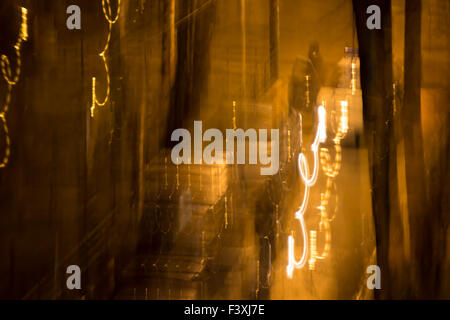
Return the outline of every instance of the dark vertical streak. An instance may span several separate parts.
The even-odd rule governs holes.
[[[195,13],[195,20],[193,15],[189,16],[191,18],[181,21],[177,26],[177,57],[176,70],[174,84],[171,90],[170,103],[170,108],[168,113],[167,124],[168,129],[165,135],[164,146],[169,147],[173,144],[170,140],[171,134],[176,128],[183,128],[185,119],[191,119],[199,116],[200,110],[200,105],[203,93],[206,89],[210,66],[210,47],[212,36],[212,31],[215,23],[216,5],[214,1],[207,6]],[[180,16],[187,16],[192,13],[191,6],[193,0],[178,2]],[[192,39],[193,46],[191,45],[189,39]],[[195,25],[195,33],[193,28]],[[188,58],[192,56],[192,60]]]
[[[353,4],[356,22],[361,65],[361,85],[363,93],[364,119],[364,124],[369,156],[369,164],[371,180],[373,214],[375,226],[377,253],[377,262],[382,271],[382,290],[375,292],[377,298],[390,298],[390,274],[388,258],[389,254],[389,230],[390,208],[390,165],[389,167],[391,129],[393,117],[392,102],[392,60],[391,29],[391,0],[372,1],[362,0],[353,0]],[[373,4],[379,5],[382,13],[382,30],[369,30],[366,26],[366,21],[368,17],[366,13],[367,7]]]
[[[271,84],[276,81],[278,77],[279,69],[279,0],[269,0],[270,15],[269,19],[270,29],[270,41],[269,45],[270,49],[270,76]]]

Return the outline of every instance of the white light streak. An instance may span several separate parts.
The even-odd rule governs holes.
[[[298,262],[295,258],[294,247],[295,249],[295,240],[292,234],[288,239],[288,257],[287,276],[292,279],[294,268],[299,269],[303,268],[307,262],[308,248],[308,237],[304,217],[308,205],[310,188],[316,184],[319,172],[319,145],[326,141],[326,109],[322,106],[318,106],[318,119],[319,121],[315,138],[313,143],[311,146],[311,151],[313,152],[314,164],[312,175],[309,177],[309,165],[306,156],[302,153],[300,153],[298,160],[300,175],[305,185],[305,189],[302,203],[299,209],[295,214],[295,219],[299,220],[303,241],[303,251],[301,259]],[[299,135],[303,135],[301,131]]]
[[[335,160],[333,164],[331,162],[331,158],[327,148],[321,148],[320,154],[322,169],[327,177],[326,188],[325,192],[321,194],[321,200],[320,205],[318,208],[320,212],[320,220],[319,231],[325,235],[325,242],[322,254],[318,255],[316,245],[314,248],[314,252],[311,253],[311,258],[314,268],[316,260],[324,260],[329,254],[331,246],[331,234],[330,219],[327,211],[331,195],[331,191],[333,184],[336,188],[334,181],[341,169],[342,155],[341,141],[346,135],[348,131],[348,100],[344,100],[340,102],[341,109],[339,114],[341,114],[337,132],[333,140],[335,149]],[[338,198],[336,193],[336,201],[335,205],[337,209],[338,202]],[[311,262],[310,263],[310,269],[311,267]]]

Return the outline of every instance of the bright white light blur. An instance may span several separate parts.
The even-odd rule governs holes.
[[[292,279],[294,268],[299,269],[303,268],[307,262],[308,248],[308,236],[304,219],[304,215],[307,209],[309,198],[309,189],[316,184],[319,172],[319,145],[326,141],[326,109],[322,106],[318,106],[318,119],[319,121],[315,138],[313,143],[311,146],[311,150],[313,153],[314,161],[314,165],[311,177],[309,177],[309,165],[306,156],[301,152],[298,159],[298,165],[301,177],[305,185],[305,189],[302,203],[299,209],[295,214],[295,219],[299,220],[301,230],[303,239],[303,251],[302,256],[299,261],[296,260],[294,251],[295,245],[295,238],[291,235],[288,239],[288,257],[287,276]],[[299,135],[303,135],[301,131]]]

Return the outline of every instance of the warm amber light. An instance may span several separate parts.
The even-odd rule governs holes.
[[[27,9],[23,7],[21,9],[21,24],[20,33],[17,41],[14,47],[16,54],[17,58],[16,65],[16,70],[13,78],[9,58],[5,55],[1,55],[1,68],[3,77],[7,84],[7,89],[5,101],[4,105],[0,112],[0,117],[2,124],[5,137],[5,147],[4,156],[0,163],[0,168],[6,167],[9,161],[11,150],[11,140],[9,135],[9,131],[7,123],[6,115],[9,109],[11,99],[12,87],[16,85],[19,80],[21,71],[21,48],[22,42],[27,40],[28,38]]]
[[[91,113],[91,117],[94,117],[95,110],[97,106],[101,107],[105,106],[109,99],[110,93],[110,79],[109,68],[106,57],[106,53],[109,48],[111,37],[112,25],[118,21],[120,14],[120,8],[121,0],[118,0],[118,5],[116,17],[114,19],[111,17],[112,13],[110,2],[110,0],[102,0],[102,5],[104,16],[108,23],[108,32],[106,44],[103,50],[99,55],[101,57],[104,64],[106,75],[107,84],[106,87],[106,93],[105,97],[103,101],[99,101],[97,98],[96,89],[96,79],[94,76],[92,79],[92,98]]]

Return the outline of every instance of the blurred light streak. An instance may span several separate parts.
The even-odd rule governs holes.
[[[112,19],[112,12],[111,7],[110,0],[102,0],[102,7],[105,18],[108,23],[108,32],[106,44],[103,50],[99,55],[101,57],[105,67],[107,84],[106,93],[104,100],[100,102],[97,98],[96,91],[96,79],[94,76],[92,79],[92,94],[91,117],[93,118],[97,106],[101,107],[105,106],[109,99],[110,93],[110,76],[109,69],[106,57],[106,53],[109,48],[111,38],[112,26],[118,21],[120,14],[120,8],[121,0],[118,0],[117,11],[116,17]]]
[[[298,159],[298,165],[301,177],[305,185],[304,197],[301,205],[299,209],[295,214],[295,218],[299,221],[303,239],[303,253],[301,258],[298,262],[295,258],[294,247],[295,249],[295,242],[293,234],[288,238],[288,257],[287,276],[292,279],[294,268],[300,269],[304,267],[307,261],[308,247],[308,237],[304,217],[307,207],[309,199],[309,189],[316,184],[319,172],[319,145],[326,141],[326,109],[322,106],[318,106],[318,119],[319,121],[315,138],[311,148],[314,158],[314,165],[311,177],[309,177],[309,165],[305,155],[301,152]],[[303,121],[300,115],[300,123]],[[303,135],[301,131],[299,135]]]
[[[12,87],[16,85],[19,80],[21,71],[21,49],[22,43],[28,39],[28,31],[27,16],[28,12],[26,8],[21,7],[21,26],[19,35],[16,43],[14,46],[17,58],[16,65],[16,69],[14,78],[12,74],[9,58],[5,55],[1,55],[1,64],[2,74],[7,84],[7,90],[6,95],[5,102],[2,109],[0,113],[0,118],[3,125],[3,129],[5,136],[5,153],[3,158],[0,164],[0,168],[5,168],[9,161],[10,156],[11,142],[9,134],[9,131],[6,119],[6,115],[8,111],[11,100]]]
[[[232,117],[233,129],[235,130],[237,129],[236,122],[236,101],[233,101],[233,119]]]
[[[225,204],[225,210],[224,217],[225,229],[229,228],[228,227],[228,203],[227,205],[228,200],[226,196],[224,200]]]
[[[355,95],[356,93],[357,88],[356,87],[356,63],[353,61],[351,65],[351,83],[352,95]]]
[[[312,78],[308,75],[305,76],[306,90],[306,107],[309,108],[310,104],[310,78]]]
[[[341,167],[342,155],[341,140],[344,138],[348,131],[348,101],[344,100],[340,102],[340,117],[337,132],[333,140],[335,149],[335,160],[333,164],[331,163],[331,159],[327,148],[321,148],[320,153],[322,169],[327,177],[326,188],[325,192],[321,194],[321,202],[318,208],[320,212],[320,218],[319,231],[325,234],[325,242],[323,251],[321,255],[318,255],[316,246],[313,253],[311,251],[311,260],[315,262],[317,260],[324,260],[329,254],[331,246],[331,233],[330,222],[334,218],[329,218],[327,210],[331,194],[332,187],[334,186],[336,194],[335,208],[337,211],[338,200],[335,182],[334,181],[340,171]]]
[[[289,129],[288,131],[288,163],[292,162],[291,161],[291,133]]]
[[[309,260],[309,269],[313,271],[314,269],[315,271],[315,265],[317,253],[317,243],[316,245],[317,239],[317,233],[315,230],[311,230],[310,233],[310,246],[311,256]]]
[[[339,173],[341,166],[341,155],[342,151],[341,144],[341,140],[344,138],[348,131],[348,101],[341,101],[341,115],[337,132],[335,138],[333,139],[335,150],[335,160],[333,164],[331,164],[331,160],[328,148],[321,148],[320,154],[322,169],[326,175],[330,178],[335,178]]]

